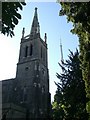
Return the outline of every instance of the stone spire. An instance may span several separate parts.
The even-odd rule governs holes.
[[[34,35],[38,33],[40,33],[40,28],[38,20],[37,9],[36,7],[35,10],[35,11],[33,20],[31,30],[30,35]]]

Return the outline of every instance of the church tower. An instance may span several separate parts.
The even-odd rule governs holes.
[[[19,60],[17,66],[16,79],[14,85],[14,92],[15,96],[18,96],[15,99],[13,98],[15,100],[14,102],[23,106],[26,108],[27,108],[27,117],[30,118],[49,118],[50,108],[50,101],[49,84],[49,73],[48,69],[47,52],[47,36],[45,32],[44,42],[41,38],[40,33],[40,28],[38,20],[37,8],[35,8],[35,11],[33,20],[30,33],[29,35],[25,36],[24,35],[25,30],[23,28],[21,42],[20,47]]]

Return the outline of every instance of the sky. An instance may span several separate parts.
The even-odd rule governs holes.
[[[19,24],[16,26],[14,31],[15,35],[13,38],[5,36],[2,34],[0,34],[0,80],[8,79],[11,78],[15,78],[16,74],[16,69],[18,61],[19,55],[20,45],[22,34],[22,30],[24,26],[25,28],[25,36],[30,34],[31,26],[34,14],[34,10],[36,6],[38,8],[37,13],[38,11],[38,18],[40,26],[40,28],[41,38],[44,39],[44,34],[47,33],[48,54],[48,59],[49,77],[50,83],[51,101],[55,100],[54,99],[54,95],[57,87],[56,86],[54,82],[54,81],[59,82],[59,79],[57,79],[56,74],[56,73],[60,73],[62,72],[58,64],[58,61],[59,63],[61,59],[60,50],[60,38],[62,42],[63,52],[63,54],[64,60],[68,59],[69,51],[69,49],[74,52],[75,52],[76,48],[78,48],[78,37],[69,32],[73,28],[72,23],[67,23],[67,21],[66,16],[59,16],[59,12],[61,8],[60,4],[59,4],[55,2],[27,2],[27,4],[24,8],[23,11],[19,11],[19,12],[22,16],[22,18],[23,19],[19,20]]]

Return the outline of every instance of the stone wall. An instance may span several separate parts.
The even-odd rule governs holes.
[[[6,119],[10,120],[8,119],[12,120],[11,119],[15,120],[13,119],[19,120],[17,119],[21,120],[19,119],[25,120],[26,118],[26,109],[20,106],[18,106],[12,103],[4,103],[2,107],[3,110],[2,111],[3,115],[2,113],[2,117],[5,117],[6,115]]]

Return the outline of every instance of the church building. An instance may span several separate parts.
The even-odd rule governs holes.
[[[2,83],[2,120],[6,120],[10,119],[14,120],[15,119],[30,120],[34,119],[36,120],[38,119],[47,120],[50,118],[51,104],[51,98],[49,90],[49,72],[48,67],[47,48],[47,36],[45,32],[45,35],[44,40],[41,38],[40,33],[40,27],[38,19],[37,8],[35,8],[35,11],[33,20],[31,28],[30,34],[24,37],[25,29],[23,28],[21,41],[20,46],[19,59],[17,64],[16,77],[13,79],[8,79],[1,81]]]

